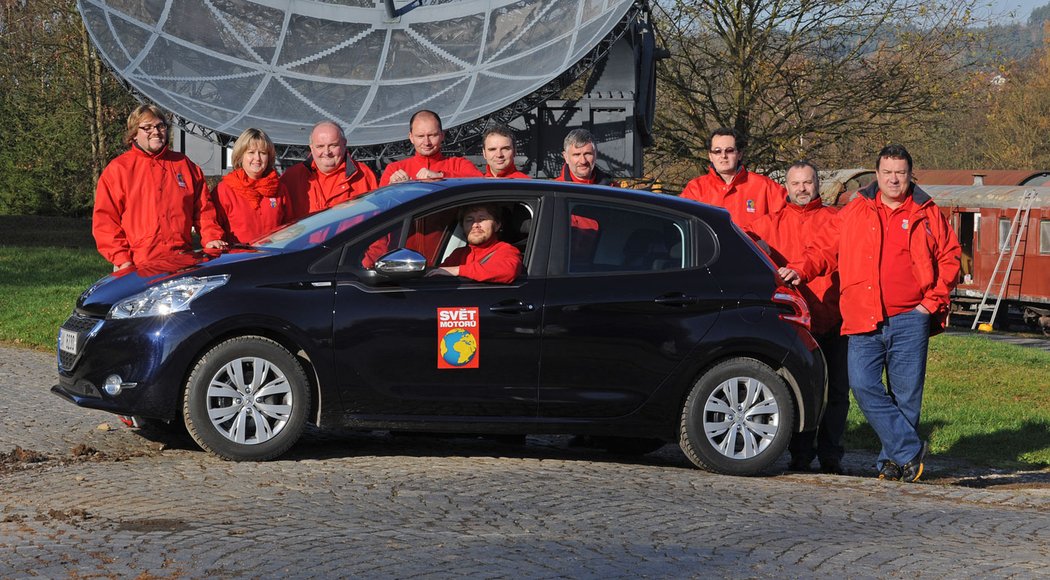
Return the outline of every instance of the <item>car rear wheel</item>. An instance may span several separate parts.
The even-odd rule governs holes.
[[[238,461],[252,460],[261,461],[277,457],[291,447],[303,432],[310,403],[310,391],[305,373],[295,357],[275,341],[257,336],[244,336],[225,341],[212,348],[197,363],[187,382],[183,403],[183,415],[189,434],[202,448],[223,458]]]
[[[735,475],[755,475],[769,468],[784,451],[792,435],[795,413],[794,401],[784,381],[768,366],[754,359],[737,358],[725,361],[713,367],[697,380],[684,405],[680,428],[680,444],[687,457],[697,466],[714,472]]]

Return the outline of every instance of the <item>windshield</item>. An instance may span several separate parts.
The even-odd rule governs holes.
[[[304,249],[322,244],[336,235],[373,217],[416,199],[438,188],[435,184],[414,181],[384,187],[310,215],[288,224],[252,242],[252,246],[263,248],[286,249]]]

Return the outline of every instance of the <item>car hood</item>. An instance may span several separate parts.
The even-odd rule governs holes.
[[[78,299],[76,307],[79,312],[93,316],[105,316],[114,303],[162,282],[187,275],[194,276],[207,276],[225,273],[230,265],[263,258],[280,252],[258,249],[242,249],[238,248],[222,254],[211,251],[184,252],[169,254],[106,276],[100,279],[82,293]]]

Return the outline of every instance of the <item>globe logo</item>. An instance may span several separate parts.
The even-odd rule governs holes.
[[[450,330],[442,336],[439,342],[439,352],[442,359],[447,363],[454,366],[463,366],[468,364],[473,361],[477,354],[477,343],[475,337],[465,329],[459,328]]]

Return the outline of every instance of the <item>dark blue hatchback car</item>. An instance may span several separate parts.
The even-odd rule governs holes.
[[[783,452],[793,432],[814,427],[823,409],[826,381],[824,360],[808,329],[809,311],[797,292],[780,285],[771,261],[719,209],[665,195],[539,180],[478,180],[411,182],[385,188],[290,224],[251,245],[220,255],[179,255],[102,279],[84,293],[58,335],[59,396],[77,404],[149,422],[183,423],[200,447],[233,461],[276,458],[296,442],[308,422],[322,427],[503,434],[582,434],[640,453],[674,440],[700,468],[740,475],[763,472]],[[424,276],[466,240],[457,213],[478,201],[497,206],[504,240],[522,250],[525,272],[510,284],[480,283],[461,278]]]

